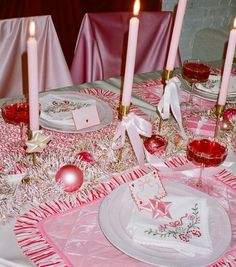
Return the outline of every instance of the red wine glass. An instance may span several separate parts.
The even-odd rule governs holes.
[[[185,60],[183,63],[182,72],[182,76],[190,85],[190,91],[189,98],[186,102],[182,102],[181,105],[186,111],[197,110],[199,110],[199,105],[193,104],[193,95],[195,84],[196,83],[203,83],[207,82],[210,74],[210,66],[207,64],[197,59],[193,59],[191,60]]]
[[[21,126],[20,127],[20,135],[21,145],[24,146],[26,128],[24,127],[29,124],[29,106],[28,102],[26,98],[12,98],[3,103],[1,107],[2,112],[2,116],[5,122],[8,123]]]
[[[220,165],[225,159],[227,155],[228,150],[226,146],[225,145],[214,140],[210,140],[206,138],[200,138],[196,139],[190,140],[187,146],[187,157],[189,161],[198,166],[200,166],[200,173],[198,179],[198,180],[195,185],[197,187],[200,189],[204,189],[203,186],[203,180],[202,175],[205,167],[215,167]]]

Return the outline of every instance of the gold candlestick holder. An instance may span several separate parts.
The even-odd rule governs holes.
[[[173,77],[174,72],[175,71],[171,70],[164,69],[162,74],[162,78],[164,85],[168,82],[167,81]]]
[[[217,118],[216,121],[216,125],[214,137],[216,138],[218,136],[219,132],[219,125],[221,117],[225,107],[225,105],[223,105],[217,104],[216,107],[216,112],[215,110],[216,118]]]
[[[35,153],[31,153],[32,158],[32,162],[34,166],[36,165],[37,161],[36,154]],[[33,132],[34,131],[30,130],[28,132],[28,140],[31,140],[33,136]]]
[[[128,115],[129,114],[130,106],[129,104],[129,106],[125,106],[121,104],[119,108],[119,112],[118,117],[122,122],[122,119]],[[123,148],[121,148],[119,149],[118,160],[120,161],[122,160],[123,150]]]
[[[164,69],[162,75],[163,89],[163,93],[164,95],[165,87],[166,85],[169,80],[173,77],[174,73],[174,72],[175,71],[171,70]],[[159,119],[158,131],[160,134],[161,130],[163,124],[163,120],[161,116],[160,112],[157,112],[159,116],[160,120]]]
[[[119,112],[119,116],[118,116],[120,120],[124,119],[122,118],[128,115],[130,109],[130,105],[128,106],[120,105]]]

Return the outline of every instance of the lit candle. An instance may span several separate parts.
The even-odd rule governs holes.
[[[37,46],[37,42],[35,38],[35,22],[31,21],[29,25],[29,37],[27,41],[28,66],[28,74],[29,96],[29,106],[30,130],[34,131],[39,130],[39,109],[38,88],[38,61]]]
[[[234,28],[231,30],[229,38],[227,50],[224,67],[221,85],[219,97],[218,102],[219,105],[225,105],[227,94],[229,83],[232,67],[234,57],[236,42],[236,17],[234,20]]]
[[[133,16],[130,20],[129,26],[129,30],[128,43],[126,61],[125,72],[123,89],[122,100],[122,105],[128,107],[130,104],[132,90],[133,80],[134,71],[136,54],[137,43],[138,33],[139,24],[139,20],[136,16],[139,14],[140,6],[140,1],[136,0],[134,4]]]
[[[176,14],[174,26],[171,40],[167,62],[166,66],[166,70],[172,71],[174,68],[175,61],[177,53],[180,36],[185,12],[187,3],[187,0],[179,0],[179,1]]]

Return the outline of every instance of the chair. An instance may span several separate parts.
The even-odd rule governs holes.
[[[71,68],[71,73],[74,84],[106,79],[111,77],[123,75],[126,53],[128,33],[129,24],[129,20],[132,14],[128,12],[114,13],[88,13],[84,16],[78,36]],[[168,53],[168,49],[172,31],[173,18],[171,12],[141,12],[139,16],[140,21],[137,50],[136,56],[135,73],[141,73],[159,70],[164,68]],[[179,53],[176,62],[176,67],[181,65]]]
[[[31,17],[1,20],[0,21],[0,56],[1,60],[0,69],[0,97],[12,97],[24,93],[28,93],[27,60],[27,50],[26,45],[28,36],[29,22],[33,19],[36,25],[36,38],[38,43],[39,85],[39,90],[40,92],[51,89],[61,87],[72,85],[72,81],[69,69],[66,63],[54,26],[52,21],[51,16],[38,16],[36,17]]]
[[[225,56],[226,46],[228,39],[228,34],[224,31],[219,29],[209,28],[205,28],[197,31],[194,38],[192,54],[192,58],[196,59],[197,58],[204,61],[214,61],[223,60],[224,56]]]

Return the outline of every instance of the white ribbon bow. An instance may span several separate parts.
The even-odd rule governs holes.
[[[32,134],[32,138],[28,141],[26,143],[27,147],[26,152],[29,153],[38,153],[42,152],[44,148],[45,148],[47,144],[51,139],[51,137],[49,136],[43,135],[41,131],[33,131]]]
[[[144,167],[145,164],[144,159],[144,152],[143,143],[139,135],[150,137],[152,133],[152,124],[149,122],[138,116],[133,113],[129,113],[128,115],[124,117],[120,123],[118,125],[115,132],[114,139],[113,137],[112,149],[119,149],[123,147],[125,143],[125,136],[126,130],[128,135],[135,154],[140,166],[140,167]]]
[[[200,133],[200,131],[204,124],[205,123],[207,122],[207,117],[206,119],[203,115],[198,122],[197,127],[195,133],[197,135],[201,134]]]
[[[170,115],[170,108],[180,128],[181,134],[184,139],[188,138],[187,137],[182,124],[182,117],[180,109],[179,93],[180,89],[181,81],[176,77],[174,77],[168,81],[165,87],[164,93],[160,100],[157,108],[163,120],[168,119]]]

